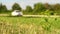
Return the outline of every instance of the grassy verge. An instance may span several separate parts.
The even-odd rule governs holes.
[[[0,34],[60,34],[60,18],[55,18],[47,17],[49,18],[45,17],[41,17],[37,18],[36,16],[36,18],[32,17],[0,17]]]

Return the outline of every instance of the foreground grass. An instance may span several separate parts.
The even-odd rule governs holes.
[[[0,17],[0,34],[60,34],[60,18],[55,18],[47,17],[49,18],[45,17],[39,17],[41,18],[35,17],[37,18],[31,17]]]

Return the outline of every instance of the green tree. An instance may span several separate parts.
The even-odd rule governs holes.
[[[26,9],[24,11],[25,14],[32,14],[33,10],[31,6],[26,6]]]
[[[1,13],[2,4],[0,4],[0,11]]]
[[[50,9],[51,8],[49,4],[47,3],[45,3],[44,6],[46,10]]]
[[[44,7],[42,3],[37,3],[35,4],[34,5],[34,12],[40,12],[44,11]]]
[[[26,12],[32,12],[32,10],[33,10],[31,6],[26,6]]]
[[[7,7],[4,5],[0,4],[0,13],[2,12],[4,12],[2,13],[7,12]]]
[[[55,10],[60,10],[60,4],[55,4],[54,7]]]
[[[12,10],[20,10],[21,12],[21,8],[19,4],[15,3],[12,7]]]
[[[53,8],[55,12],[56,13],[58,14],[56,15],[60,15],[60,4],[56,4],[52,7],[55,7]]]

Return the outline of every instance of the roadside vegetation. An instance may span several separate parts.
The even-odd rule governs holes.
[[[27,5],[26,8],[26,9],[21,8],[19,4],[17,3],[13,4],[12,9],[8,10],[6,6],[1,3],[0,4],[0,13],[8,13],[6,14],[10,13],[15,10],[19,10],[23,12],[24,15],[60,15],[60,4],[53,4],[43,3],[45,4],[41,3],[38,3],[34,4],[33,9],[31,6]]]
[[[60,34],[60,18],[55,18],[47,17],[49,18],[44,17],[38,18],[37,16],[36,18],[30,17],[0,17],[0,34]]]

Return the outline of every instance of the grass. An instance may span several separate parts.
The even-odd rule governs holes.
[[[35,17],[2,17],[1,15],[0,20],[0,34],[60,34],[60,18],[56,17],[55,18],[53,17],[39,17],[33,18]]]

